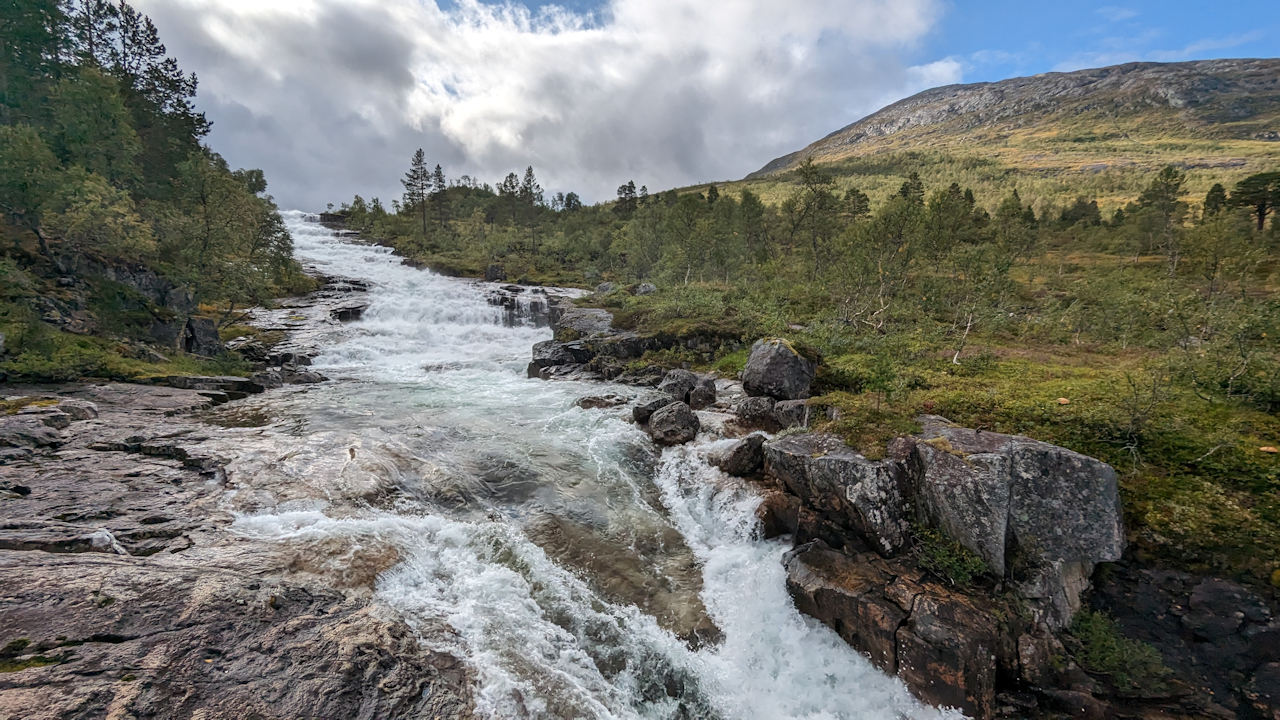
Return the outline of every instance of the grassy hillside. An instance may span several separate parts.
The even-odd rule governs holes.
[[[928,184],[958,182],[973,189],[979,198],[995,203],[1014,187],[1041,212],[1060,208],[1082,194],[1096,199],[1105,213],[1136,199],[1149,174],[1171,163],[1186,172],[1189,194],[1201,198],[1213,183],[1227,184],[1280,165],[1280,60],[1228,60],[1167,64],[1136,64],[929,90],[888,107],[785,157],[776,159],[742,181],[720,185],[733,192],[747,187],[767,201],[780,202],[796,183],[795,168],[807,157],[834,175],[841,189],[856,187],[878,202],[897,190],[903,176],[916,170]]]

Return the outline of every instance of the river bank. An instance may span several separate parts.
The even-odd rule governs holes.
[[[552,334],[535,323],[510,324],[502,304],[491,304],[483,288],[404,267],[384,249],[347,242],[296,214],[287,216],[302,256],[322,275],[348,275],[367,284],[360,319],[344,323],[317,309],[279,307],[270,328],[317,318],[311,338],[321,350],[307,367],[330,381],[283,386],[207,408],[198,389],[177,396],[201,399],[193,415],[148,415],[102,400],[101,420],[70,428],[63,445],[2,466],[19,504],[5,500],[7,525],[27,515],[52,525],[82,515],[70,537],[95,534],[101,525],[127,552],[49,553],[48,549],[4,550],[10,590],[4,627],[15,627],[0,695],[6,714],[47,707],[46,716],[140,717],[171,706],[178,716],[288,717],[329,714],[357,717],[751,717],[939,717],[828,630],[794,612],[779,557],[788,548],[756,534],[759,495],[718,475],[699,452],[659,452],[620,410],[585,410],[574,403],[585,394],[635,395],[632,387],[571,380],[548,383],[526,378],[529,348]],[[104,491],[69,501],[67,484],[41,483],[61,466],[77,477],[93,474],[121,495],[115,500]],[[171,497],[164,533],[172,540],[143,539],[153,499]],[[119,463],[118,472],[62,462],[94,452]],[[182,467],[212,457],[222,472]],[[41,585],[17,582],[27,572],[48,573]]]

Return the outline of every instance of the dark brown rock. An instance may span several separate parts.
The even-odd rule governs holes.
[[[828,547],[819,540],[795,548],[785,556],[784,562],[787,572],[787,586],[798,610],[832,627],[851,645],[868,656],[877,667],[889,673],[897,672],[897,632],[908,614],[884,596],[884,589],[892,579],[891,575],[866,562],[858,562]]]

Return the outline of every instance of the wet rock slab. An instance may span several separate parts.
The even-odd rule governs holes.
[[[216,404],[198,380],[188,389],[123,383],[6,388],[6,393],[36,399],[20,417],[53,433],[57,442],[22,447],[22,455],[0,458],[0,668],[0,718],[126,718],[471,717],[470,672],[446,649],[457,643],[444,627],[410,627],[369,598],[373,573],[353,584],[311,571],[285,548],[233,536],[227,526],[225,460],[210,436],[218,430],[192,416]]]

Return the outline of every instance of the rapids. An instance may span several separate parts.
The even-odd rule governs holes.
[[[316,386],[293,386],[221,410],[235,458],[228,470],[236,488],[224,502],[238,534],[287,546],[303,568],[345,588],[365,588],[377,603],[421,629],[423,642],[463,657],[476,673],[477,715],[487,718],[927,718],[951,716],[915,702],[900,682],[878,671],[827,628],[793,610],[780,560],[787,543],[760,540],[754,513],[759,497],[704,462],[714,438],[659,452],[622,410],[581,410],[572,404],[581,395],[635,389],[524,378],[531,345],[550,336],[548,328],[507,327],[476,284],[401,265],[385,248],[349,241],[294,212],[285,214],[300,260],[324,273],[367,280],[369,307],[360,321],[335,327],[314,367],[336,381]]]

